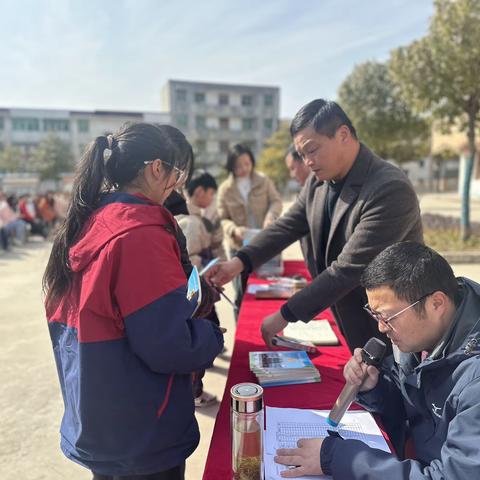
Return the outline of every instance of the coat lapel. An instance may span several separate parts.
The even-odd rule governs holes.
[[[337,202],[334,210],[325,253],[325,264],[328,265],[328,253],[336,231],[342,219],[351,206],[356,200],[366,177],[369,168],[370,158],[371,154],[367,148],[361,145],[356,159],[347,177]]]

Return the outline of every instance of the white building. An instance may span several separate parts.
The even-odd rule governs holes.
[[[38,144],[52,132],[70,145],[74,158],[78,160],[86,147],[95,137],[116,131],[126,122],[146,122],[162,124],[171,122],[168,114],[164,113],[127,112],[98,110],[92,111],[75,111],[46,109],[0,108],[0,148],[8,146],[15,146],[20,148],[24,154],[26,163]]]
[[[230,147],[238,143],[246,144],[256,156],[263,147],[264,142],[278,128],[280,92],[279,87],[223,84],[169,80],[162,90],[163,110],[170,112],[172,124],[184,132],[194,149],[196,157],[196,165],[203,168],[208,168],[213,175],[218,174],[226,162],[226,155]]]

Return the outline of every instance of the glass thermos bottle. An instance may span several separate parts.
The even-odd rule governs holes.
[[[253,383],[241,383],[231,387],[231,400],[232,462],[233,476],[234,480],[263,480],[263,435],[264,425],[263,402],[263,388]]]

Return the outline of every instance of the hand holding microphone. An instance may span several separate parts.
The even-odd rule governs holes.
[[[363,361],[362,350],[364,349],[356,348],[352,357],[345,366],[343,373],[347,384],[357,385],[359,388],[359,392],[368,391],[374,388],[378,381],[379,371],[374,365],[369,365]]]
[[[346,384],[339,396],[326,421],[333,427],[337,427],[345,413],[355,399],[359,391],[366,391],[375,387],[378,381],[378,377],[379,373],[376,367],[382,362],[386,347],[385,343],[373,336],[365,345],[362,349],[356,349],[353,356],[346,365],[344,369],[344,375],[346,379]]]

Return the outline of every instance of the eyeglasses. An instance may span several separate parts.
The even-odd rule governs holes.
[[[390,326],[389,324],[392,320],[400,315],[409,309],[413,307],[427,297],[433,294],[435,292],[431,292],[424,295],[417,300],[400,311],[386,318],[379,312],[372,310],[368,303],[362,308],[369,313],[378,323],[382,323],[388,326]]]
[[[157,160],[159,160],[165,165],[166,165],[171,168],[175,174],[175,187],[182,185],[185,181],[187,177],[187,169],[183,170],[182,170],[172,165],[171,164],[160,159]],[[144,165],[152,164],[156,159],[148,161],[143,161]]]

